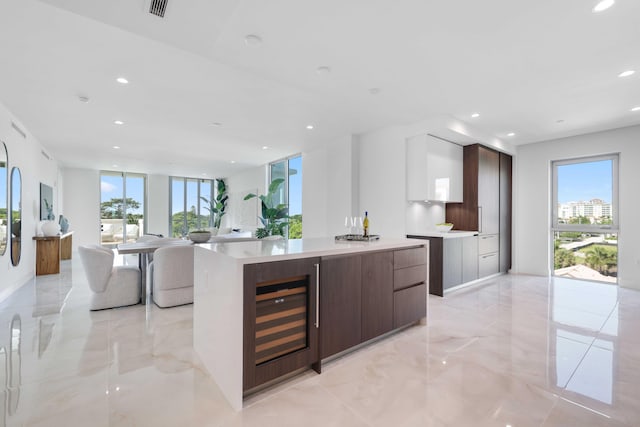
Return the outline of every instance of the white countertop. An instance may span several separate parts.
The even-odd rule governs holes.
[[[478,231],[470,231],[456,230],[452,230],[448,232],[441,232],[433,230],[433,231],[420,232],[419,234],[408,233],[416,236],[433,237],[437,237],[446,239],[468,237],[478,235]]]
[[[336,242],[333,238],[309,238],[290,240],[269,241],[261,240],[257,241],[225,243],[203,243],[196,246],[229,256],[242,264],[246,264],[321,256],[328,256],[352,253],[422,246],[425,242],[417,239],[389,238],[382,238],[376,241],[367,242],[341,241]]]

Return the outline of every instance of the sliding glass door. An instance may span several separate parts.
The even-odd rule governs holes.
[[[100,214],[101,220],[101,244],[111,246],[124,242],[133,242],[145,232],[146,193],[146,175],[122,172],[103,171],[100,176],[101,194]]]
[[[618,154],[558,161],[552,163],[553,181],[553,202],[552,219],[554,275],[565,277],[613,283],[617,283],[618,269],[618,238],[619,234],[618,207]]]

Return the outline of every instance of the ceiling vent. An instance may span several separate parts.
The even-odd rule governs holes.
[[[159,17],[164,18],[167,6],[168,0],[150,0],[149,3],[149,13],[155,15]]]

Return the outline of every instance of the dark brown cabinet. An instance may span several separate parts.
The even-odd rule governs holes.
[[[407,249],[383,251],[321,258],[320,315],[320,351],[321,359],[334,355],[364,342],[420,319],[426,317],[427,250],[423,247]]]
[[[322,258],[321,264],[320,321],[321,336],[320,343],[320,350],[321,358],[325,358],[345,350],[362,342],[361,327],[362,316],[361,305],[362,297],[361,274],[361,256],[356,254],[351,256],[339,256]]]
[[[300,368],[311,366],[319,372],[320,366],[317,319],[319,315],[316,296],[319,292],[317,279],[320,260],[315,258],[244,265],[244,304],[243,371],[243,390],[248,390]]]
[[[363,342],[393,330],[393,259],[394,253],[390,251],[362,255],[361,275],[362,279],[362,327],[361,338]]]
[[[454,224],[454,228],[460,230],[479,230],[478,269],[480,278],[500,272],[506,272],[511,266],[511,224],[512,158],[507,154],[498,152],[478,144],[465,146],[463,150],[464,171],[463,176],[463,203],[446,203],[446,221]],[[483,245],[484,240],[489,243]]]

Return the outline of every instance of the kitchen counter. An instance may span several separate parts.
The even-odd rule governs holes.
[[[284,240],[264,240],[237,242],[226,244],[222,242],[197,244],[202,248],[230,258],[242,265],[247,264],[305,258],[315,256],[329,256],[353,253],[412,247],[423,245],[424,241],[400,238],[382,238],[378,240],[368,242],[350,241],[337,241],[333,238],[308,238],[306,239]]]
[[[430,230],[425,232],[421,232],[418,234],[409,234],[408,237],[412,237],[415,236],[416,238],[425,237],[437,237],[445,239],[460,238],[473,236],[477,236],[480,232],[476,231],[452,230],[448,232],[441,232],[434,230]]]
[[[277,261],[297,262],[304,259],[318,259],[336,256],[381,251],[427,247],[429,243],[424,240],[383,238],[379,240],[370,242],[336,241],[332,238],[311,238],[311,239],[225,243],[208,243],[195,245],[194,264],[194,308],[193,323],[194,347],[204,365],[234,409],[241,410],[243,405],[243,352],[245,327],[244,320],[244,275],[247,268]],[[332,274],[337,274],[336,278],[342,277],[337,270],[332,270]],[[315,281],[316,274],[312,273]]]

